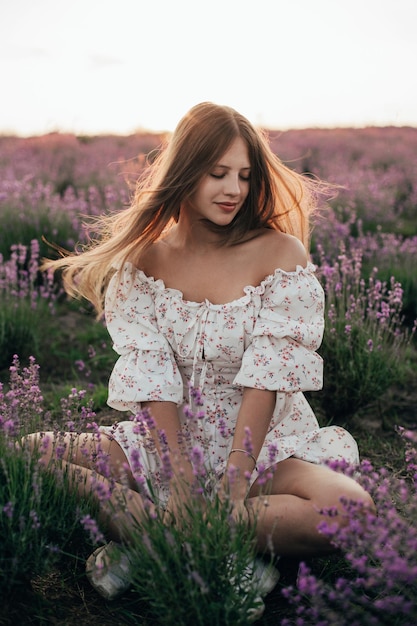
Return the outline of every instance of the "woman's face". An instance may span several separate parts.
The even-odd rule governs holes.
[[[185,201],[181,209],[187,212],[193,219],[206,219],[220,226],[229,224],[240,210],[249,192],[250,164],[247,146],[241,137],[235,139],[227,150],[214,166],[208,174],[204,175],[193,194]]]

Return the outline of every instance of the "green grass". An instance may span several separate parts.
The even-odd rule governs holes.
[[[40,257],[51,257],[51,248],[41,240],[42,235],[48,241],[66,248],[70,242],[76,243],[79,239],[79,224],[74,224],[68,211],[54,211],[45,204],[39,203],[32,209],[25,209],[23,217],[21,210],[13,205],[1,207],[1,223],[8,225],[2,231],[0,247],[0,253],[4,259],[9,259],[12,245],[20,244],[30,246],[31,241],[37,239],[40,244]],[[26,206],[31,207],[30,198]]]
[[[31,455],[10,445],[10,441],[2,436],[0,440],[0,501],[6,509],[0,517],[0,552],[1,558],[0,587],[4,593],[21,586],[28,585],[33,577],[40,576],[50,570],[52,565],[57,562],[68,549],[69,543],[77,533],[81,537],[79,519],[81,508],[88,510],[87,500],[80,506],[74,493],[70,490],[64,473],[49,473],[39,466],[36,455]]]
[[[39,329],[45,314],[48,315],[47,307],[40,304],[38,308],[33,310],[30,303],[27,299],[9,299],[5,298],[0,308],[0,370],[7,368],[10,365],[15,354],[21,355],[22,359],[27,359],[31,354],[40,352],[40,336]]]

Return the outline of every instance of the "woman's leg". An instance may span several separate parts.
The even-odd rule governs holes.
[[[328,553],[334,550],[326,537],[318,532],[317,525],[325,518],[319,513],[320,509],[335,507],[341,515],[333,520],[343,525],[348,522],[339,498],[346,496],[349,500],[362,501],[369,510],[374,510],[374,504],[369,494],[357,483],[352,479],[327,468],[294,458],[290,458],[278,463],[268,491],[270,495],[264,496],[265,486],[261,487],[255,482],[250,491],[248,503],[252,506],[257,520],[257,529],[258,545],[261,550],[268,549],[272,544],[275,554],[293,556],[309,556]]]
[[[47,432],[30,434],[23,439],[23,445],[40,452],[40,461],[47,467],[58,474],[64,471],[69,479],[71,488],[75,489],[81,499],[92,497],[98,505],[98,522],[104,526],[109,538],[118,541],[129,541],[129,532],[135,520],[139,520],[145,509],[149,510],[150,502],[145,503],[136,489],[137,485],[131,472],[124,452],[117,442],[103,434],[99,435],[90,433],[59,433]]]
[[[47,466],[51,460],[61,459],[74,464],[92,469],[105,476],[128,484],[131,489],[135,489],[136,484],[129,467],[127,459],[123,450],[117,442],[105,434],[99,433],[68,433],[43,432],[26,435],[23,440],[23,445],[29,446],[32,451],[38,450],[41,454],[40,461]]]
[[[133,529],[147,511],[153,506],[150,501],[145,504],[141,495],[136,491],[111,479],[109,479],[86,467],[62,461],[62,466],[69,479],[71,487],[76,490],[81,499],[92,497],[98,505],[98,511],[97,520],[106,533],[107,538],[120,543],[128,543],[132,540]]]

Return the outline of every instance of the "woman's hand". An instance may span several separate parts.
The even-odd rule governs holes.
[[[186,525],[191,523],[190,516],[196,509],[196,507],[200,507],[204,512],[205,502],[203,496],[182,489],[180,493],[176,490],[171,491],[163,517],[163,523],[167,526],[175,525],[184,528]]]
[[[234,523],[239,523],[243,522],[249,524],[250,522],[250,516],[246,498],[247,494],[247,485],[241,489],[236,490],[232,493],[227,480],[223,479],[218,492],[218,496],[225,506],[229,506],[231,519]]]
[[[171,494],[168,500],[166,508],[163,517],[163,521],[164,525],[169,526],[178,524],[184,517],[186,508],[183,503],[178,501],[178,494],[173,495]]]
[[[248,525],[250,524],[250,517],[248,509],[245,500],[241,499],[239,500],[235,500],[231,502],[231,518],[234,523],[244,523]]]

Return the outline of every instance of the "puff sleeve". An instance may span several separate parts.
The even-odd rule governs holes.
[[[113,342],[113,348],[120,355],[110,376],[108,404],[114,409],[136,412],[140,409],[140,403],[146,401],[170,401],[180,404],[183,398],[183,383],[171,348],[167,340],[158,329],[153,294],[150,286],[141,280],[139,274],[128,264],[121,270],[120,281],[118,273],[113,276],[109,284],[106,294],[105,312],[107,328]]]
[[[310,262],[306,268],[298,266],[296,271],[289,273],[279,270],[265,282],[264,291],[261,295],[262,303],[254,328],[251,341],[244,353],[241,367],[234,382],[241,386],[278,391],[287,393],[321,389],[323,372],[322,358],[316,352],[321,343],[324,327],[324,295],[323,290],[315,275],[315,266]]]

